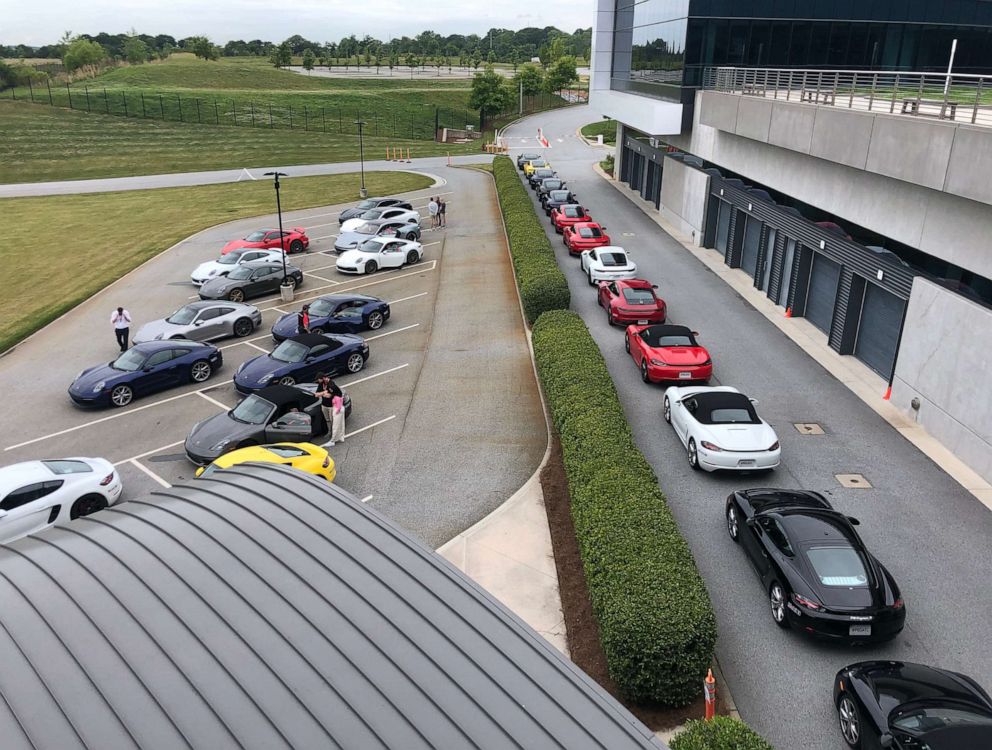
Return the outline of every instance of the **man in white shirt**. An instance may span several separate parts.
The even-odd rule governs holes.
[[[436,228],[438,224],[438,216],[439,206],[434,197],[431,197],[427,207],[431,218],[431,224],[432,228]]]
[[[128,349],[129,330],[131,319],[129,312],[122,307],[118,307],[111,315],[111,322],[114,328],[117,342],[122,353]]]

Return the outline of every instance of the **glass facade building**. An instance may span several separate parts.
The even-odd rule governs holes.
[[[692,90],[700,85],[703,68],[715,66],[871,70],[946,71],[952,40],[958,40],[954,69],[957,73],[992,73],[992,3],[988,0],[640,0],[616,0],[611,88],[684,103],[691,101]]]

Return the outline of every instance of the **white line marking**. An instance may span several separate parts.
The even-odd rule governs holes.
[[[335,290],[335,293],[340,293],[392,281],[426,272],[430,272],[436,269],[437,260],[429,260],[430,268],[425,266],[409,272],[396,275],[390,275],[385,278],[357,285],[344,290]],[[329,288],[347,283],[348,282],[337,282],[309,290],[300,296],[297,301],[305,301],[321,295],[316,293],[320,290]],[[263,311],[272,309],[275,305],[270,305],[264,308],[260,307],[258,308]],[[260,305],[261,301],[256,301],[256,306]]]
[[[372,499],[373,499],[374,495],[369,495],[361,499],[361,503],[366,503]]]
[[[197,395],[209,402],[219,407],[224,411],[228,411],[230,407],[200,391]]]
[[[150,469],[145,466],[135,459],[132,459],[128,462],[142,471],[162,486],[166,488],[172,487],[171,485]]]
[[[389,369],[360,379],[344,383],[347,388],[367,381],[405,368],[409,366],[408,362],[403,364]]]
[[[339,236],[339,234],[330,234],[311,238],[312,241],[317,241],[319,240],[335,238]]]
[[[269,350],[250,342],[242,342],[249,346],[267,354],[269,353]]]
[[[394,300],[388,302],[388,304],[392,305],[397,303],[406,301],[428,295],[428,292],[418,294]]]
[[[339,283],[341,282],[335,282],[331,279],[326,278],[318,275],[318,274],[308,271],[303,271],[304,275],[318,279],[324,282]]]
[[[290,311],[277,307],[273,307],[269,309],[275,310],[279,312],[284,314],[288,314]]]
[[[396,415],[392,415],[388,417],[351,432],[346,433],[343,439],[347,439],[367,430],[371,429],[394,419],[395,419]],[[329,445],[326,442],[322,447]]]
[[[378,334],[374,336],[366,337],[365,340],[370,341],[390,335],[408,330],[419,327],[419,323],[392,330],[390,330],[384,333]]]
[[[124,460],[116,462],[112,465],[118,466],[128,462],[135,461],[173,447],[184,444],[185,440],[181,440],[158,448],[145,452]]]
[[[239,340],[233,343],[218,347],[219,349],[224,350],[256,341],[266,339],[272,339],[271,335],[264,335],[249,339]]]

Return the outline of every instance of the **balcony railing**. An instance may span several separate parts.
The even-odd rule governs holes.
[[[914,72],[712,67],[704,70],[702,89],[727,93],[846,108],[856,110],[946,120],[992,127],[992,76]]]

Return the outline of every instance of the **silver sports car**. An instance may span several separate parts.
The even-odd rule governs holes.
[[[250,335],[262,322],[261,312],[253,305],[221,300],[217,301],[195,301],[183,306],[166,318],[153,321],[142,326],[132,340],[135,344],[157,340],[182,338],[199,341],[207,341],[232,336],[244,337]]]

